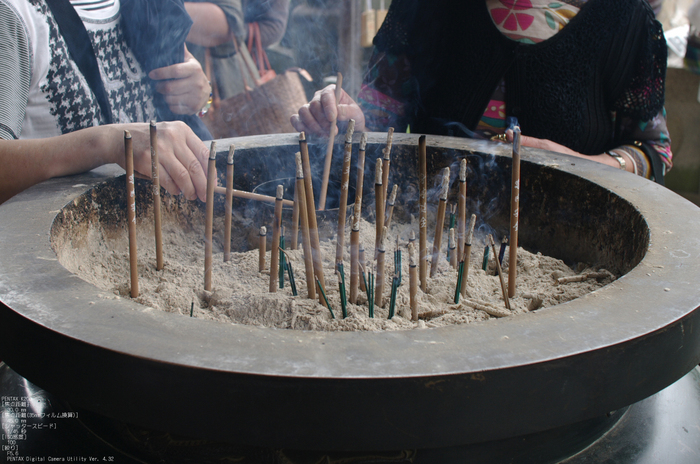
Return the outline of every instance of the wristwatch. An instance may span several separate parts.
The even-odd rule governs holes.
[[[620,166],[619,169],[624,170],[626,170],[626,161],[622,156],[615,152],[611,151],[606,151],[606,154],[610,155],[612,157],[617,160]]]

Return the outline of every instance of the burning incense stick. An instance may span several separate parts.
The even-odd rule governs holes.
[[[293,297],[298,295],[297,291],[293,272],[291,259],[288,253],[284,249],[280,248],[280,252],[283,253],[286,258],[286,265],[288,278],[290,283],[290,287],[292,291]]]
[[[397,184],[394,184],[387,204],[387,209],[385,217],[385,221],[384,225],[389,228],[390,226],[396,199],[398,188]]]
[[[130,132],[125,130],[124,133],[125,159],[126,181],[127,214],[129,241],[130,272],[131,288],[130,294],[132,298],[137,298],[139,294],[137,259],[136,217],[135,198],[135,189],[134,166],[132,138]]]
[[[359,277],[360,273],[360,262],[365,258],[360,256],[360,232],[359,234],[361,216],[362,204],[365,156],[367,137],[367,133],[362,133],[361,135],[358,153],[356,187],[356,194],[354,206],[354,212],[352,229],[351,234],[351,265],[350,288],[350,302],[356,305],[358,293],[358,288],[364,289],[363,283]]]
[[[316,284],[318,285],[322,298],[330,312],[332,320],[336,318],[335,317],[332,309],[326,296],[325,290],[324,289],[319,280],[316,277]]]
[[[284,289],[284,273],[286,266],[286,261],[284,251],[286,246],[285,243],[284,226],[281,226],[281,233],[279,246],[279,250],[278,279],[279,289]]]
[[[232,143],[229,148],[229,151],[227,159],[226,187],[225,208],[224,240],[224,262],[230,261],[231,245],[231,234],[232,212],[233,187],[234,165],[234,155],[235,147]]]
[[[273,293],[277,291],[278,277],[279,255],[278,249],[279,249],[281,233],[282,205],[282,200],[284,193],[284,187],[281,185],[277,185],[276,196],[277,200],[275,204],[273,228],[273,238],[271,252],[270,277],[269,292]]]
[[[501,266],[503,265],[503,261],[505,253],[507,242],[507,238],[505,235],[502,239],[499,250],[498,257],[498,261]]]
[[[436,221],[436,226],[432,254],[432,259],[430,277],[434,278],[438,268],[440,253],[442,236],[443,234],[444,222],[449,185],[450,171],[449,167],[443,168],[443,173],[439,203]]]
[[[460,163],[459,180],[459,190],[457,212],[458,216],[457,243],[457,252],[458,256],[462,256],[464,249],[463,245],[466,238],[466,206],[467,184],[466,180],[467,168],[467,161],[465,157]]]
[[[456,227],[456,211],[457,205],[455,204],[451,204],[449,209],[450,211],[449,221],[449,225],[448,230]]]
[[[152,176],[154,219],[156,257],[156,269],[160,271],[164,265],[163,255],[162,232],[161,200],[160,191],[159,168],[159,162],[157,146],[157,136],[156,121],[150,121],[150,141]]]
[[[264,195],[233,189],[232,194],[233,197],[238,198],[269,203],[276,203],[276,198],[272,196]],[[226,187],[216,186],[214,190],[215,193],[218,194],[226,195]],[[283,205],[293,207],[293,200],[283,199]]]
[[[488,269],[489,257],[490,250],[489,252],[489,245],[487,244],[484,249],[482,265],[482,269],[485,273]]]
[[[372,318],[374,317],[374,306],[375,284],[374,275],[370,261],[368,261],[366,266],[367,270],[367,280],[366,284],[368,300],[369,317]]]
[[[466,241],[464,245],[464,251],[462,257],[464,263],[464,267],[462,275],[462,279],[460,283],[460,292],[463,297],[466,297],[466,292],[471,255],[471,251],[474,231],[476,220],[476,215],[472,213],[470,220]]]
[[[316,214],[314,195],[312,181],[311,170],[309,158],[308,145],[303,132],[300,132],[299,141],[304,181],[304,189],[306,196],[306,205],[308,220],[308,224],[312,253],[314,273],[323,286],[325,283],[322,262],[322,256]]]
[[[299,193],[299,190],[295,188],[294,191],[294,201],[292,217],[292,232],[290,244],[290,250],[296,250],[298,246],[299,224],[299,201],[298,197]]]
[[[213,230],[214,196],[214,189],[217,183],[216,160],[216,141],[211,141],[208,166],[205,217],[205,267],[204,290],[211,291],[212,285],[212,270]]]
[[[259,272],[261,272],[265,269],[266,257],[266,238],[267,230],[265,226],[261,226],[259,232]]]
[[[501,285],[505,306],[509,310],[511,309],[509,300],[507,287],[498,258],[496,254],[495,243],[492,235],[489,233],[488,238],[496,263],[497,272]]]
[[[418,149],[419,155],[419,249],[419,270],[421,290],[425,293],[427,292],[427,159],[426,136],[422,135],[419,139]]]
[[[319,211],[323,211],[325,210],[328,185],[334,145],[337,118],[331,121],[329,137],[326,153],[319,203]],[[337,75],[337,79],[335,92],[336,106],[340,100],[342,93],[342,86],[343,78],[340,72]]]
[[[510,231],[509,266],[508,289],[508,295],[512,298],[515,294],[516,286],[517,264],[518,231],[519,219],[520,173],[520,163],[521,133],[520,128],[516,126],[513,131],[512,179],[511,200]]]
[[[394,255],[394,273],[398,278],[398,285],[401,286],[402,274],[402,261],[401,250],[399,246],[399,238],[397,234]]]
[[[365,261],[365,252],[364,247],[361,243],[359,247],[358,261],[358,265],[361,269],[362,267],[362,263],[366,262]],[[366,280],[364,275],[364,271],[362,270],[361,270],[362,274],[362,278],[359,283],[360,289],[362,291],[368,292],[367,291]]]
[[[341,307],[343,319],[347,318],[347,302],[345,285],[345,281],[343,265],[344,264],[340,263],[337,268],[336,273],[338,279],[338,283],[341,300]]]
[[[375,260],[377,255],[379,242],[380,242],[384,226],[384,207],[385,203],[383,197],[382,174],[382,160],[377,157],[375,167],[375,205],[376,211],[375,216]]]
[[[297,178],[295,187],[299,192],[298,198],[299,202],[300,220],[302,232],[302,245],[304,256],[304,261],[307,286],[308,298],[312,299],[316,299],[316,290],[314,284],[314,273],[313,252],[311,242],[311,234],[310,234],[306,199],[307,197],[306,187],[302,163],[302,155],[298,152],[295,157]]]
[[[494,307],[479,301],[475,300],[463,299],[463,304],[469,307],[480,310],[485,312],[491,316],[498,317],[507,317],[511,315],[511,312],[503,309]]]
[[[579,282],[583,282],[589,279],[603,279],[610,276],[610,274],[606,272],[600,271],[602,272],[594,272],[584,273],[579,275],[562,277],[558,278],[557,281],[558,284],[570,283]]]
[[[395,309],[397,293],[399,284],[397,274],[392,279],[392,284],[391,288],[390,299],[389,312],[388,319],[392,319],[395,314]]]
[[[457,252],[455,240],[455,229],[451,228],[449,231],[448,244],[448,252],[450,265],[455,269],[457,269],[458,265]]]
[[[350,119],[346,133],[344,149],[343,167],[342,170],[340,200],[338,215],[337,244],[336,249],[336,264],[342,264],[345,245],[345,228],[349,182],[352,152],[352,138],[354,130],[355,121]]]
[[[383,155],[382,176],[383,194],[383,198],[386,199],[388,192],[388,181],[390,168],[391,152],[393,141],[393,137],[394,129],[392,126],[388,129],[386,147],[382,150]]]
[[[385,243],[387,230],[384,226],[378,245],[376,261],[377,262],[375,296],[375,305],[383,308],[383,294],[385,282]]]
[[[413,322],[418,320],[418,309],[417,298],[418,280],[415,247],[413,243],[408,243],[409,263],[409,298],[412,317]]]

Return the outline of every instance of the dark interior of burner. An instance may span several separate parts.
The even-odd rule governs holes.
[[[641,215],[633,206],[610,191],[596,184],[560,170],[523,161],[521,167],[521,184],[519,245],[533,252],[538,252],[561,259],[573,266],[579,262],[598,265],[618,274],[625,274],[641,261],[649,242],[649,230]],[[468,189],[467,212],[477,214],[477,231],[502,236],[509,231],[511,164],[510,158],[475,152],[428,146],[428,208],[438,203],[439,171],[448,165],[451,169],[451,189],[449,198],[456,198],[458,186],[457,178],[460,159],[466,156],[468,163],[467,183]],[[106,226],[124,224],[126,208],[123,185],[124,178],[120,177],[95,188],[78,198],[58,215],[53,225],[52,237],[67,236],[74,240],[80,223],[96,221]],[[295,146],[237,149],[234,176],[234,188],[247,191],[259,190],[273,183],[271,191],[258,192],[271,195],[277,184],[276,179],[295,178],[294,160]],[[398,221],[407,221],[418,212],[417,148],[413,145],[395,145],[392,152],[389,187],[396,183],[400,186],[394,214]],[[255,228],[262,224],[272,224],[273,209],[270,204],[234,198],[234,227]],[[382,146],[369,144],[367,148],[363,193],[363,218],[373,221],[375,159],[381,155]],[[180,197],[164,195],[163,206],[164,214],[175,214],[184,227],[201,216],[204,206],[200,201],[189,202]],[[330,206],[338,205],[337,190],[331,187],[339,185],[343,151],[336,147],[328,194]],[[321,237],[330,238],[336,226],[337,210],[332,209],[318,214]],[[151,200],[147,181],[138,181],[137,186],[137,217],[144,216]],[[320,145],[309,145],[315,178],[320,178],[325,147]],[[222,151],[216,159],[220,185],[225,185],[226,157]],[[350,179],[349,206],[354,200],[357,151],[355,147]],[[233,251],[243,251],[250,248],[244,234],[234,234]],[[215,214],[223,215],[224,195],[215,195]],[[353,210],[348,208],[347,216],[349,221]],[[316,201],[320,192],[315,188]]]

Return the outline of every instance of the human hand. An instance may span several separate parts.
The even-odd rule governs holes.
[[[343,90],[339,101],[336,103],[335,92],[335,85],[330,85],[315,93],[311,101],[300,108],[298,113],[291,116],[290,121],[296,131],[328,137],[331,125],[336,123],[355,119],[355,132],[365,131],[365,118],[363,112],[355,101]]]
[[[521,135],[520,139],[521,141],[521,146],[523,146],[557,152],[579,157],[591,158],[587,156],[570,149],[567,147],[547,139],[541,139],[529,136]],[[508,142],[513,142],[513,130],[509,128],[506,132],[506,138]]]
[[[208,101],[211,91],[211,86],[200,64],[185,46],[185,60],[181,63],[153,70],[149,73],[149,77],[156,81],[156,91],[162,94],[171,111],[176,114],[195,114],[201,110]]]
[[[209,153],[209,149],[194,133],[186,124],[180,121],[157,122],[157,145],[159,164],[159,175],[160,185],[173,195],[183,194],[189,201],[198,198],[202,201],[206,201],[206,177]],[[131,132],[134,155],[134,170],[150,179],[151,176],[150,126],[146,123],[125,124],[123,128]],[[124,161],[119,161],[122,166]]]

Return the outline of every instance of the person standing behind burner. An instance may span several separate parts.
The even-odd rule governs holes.
[[[185,1],[185,7],[194,23],[187,38],[191,51],[204,67],[205,61],[205,48],[209,48],[220,98],[225,99],[243,92],[245,88],[241,77],[240,60],[236,59],[236,50],[230,35],[236,36],[240,47],[245,47],[245,42],[250,38],[252,26],[256,23],[260,27],[261,46],[265,49],[281,40],[286,30],[289,13],[290,0],[210,0],[208,1]],[[251,59],[246,50],[247,59]],[[246,82],[250,86],[254,83]]]
[[[89,2],[73,0],[64,8],[75,8],[87,30],[99,68],[98,73],[104,87],[111,111],[105,116],[97,98],[71,55],[54,17],[45,0],[0,0],[0,131],[0,203],[30,186],[50,178],[83,172],[108,163],[124,164],[124,129],[132,133],[136,171],[147,176],[151,174],[150,157],[149,121],[155,119],[154,92],[151,80],[158,81],[156,88],[172,111],[178,114],[193,114],[203,107],[209,97],[210,87],[199,63],[185,50],[185,62],[156,69],[146,76],[124,38],[119,0]],[[158,123],[158,133],[161,185],[174,195],[183,192],[188,199],[205,198],[208,149],[186,124],[179,122]],[[110,118],[113,124],[105,124]]]
[[[333,85],[322,90],[290,120],[296,129],[323,136],[329,132],[330,121],[355,119],[356,130],[384,130],[388,127],[419,133],[513,140],[505,125],[506,116],[516,116],[523,132],[522,145],[546,149],[593,160],[663,182],[663,176],[672,165],[671,146],[663,107],[667,51],[662,29],[646,0],[565,0],[554,3],[547,0],[485,0],[477,1],[443,0],[393,0],[385,22],[374,40],[375,48],[357,102],[344,92],[336,106]]]

